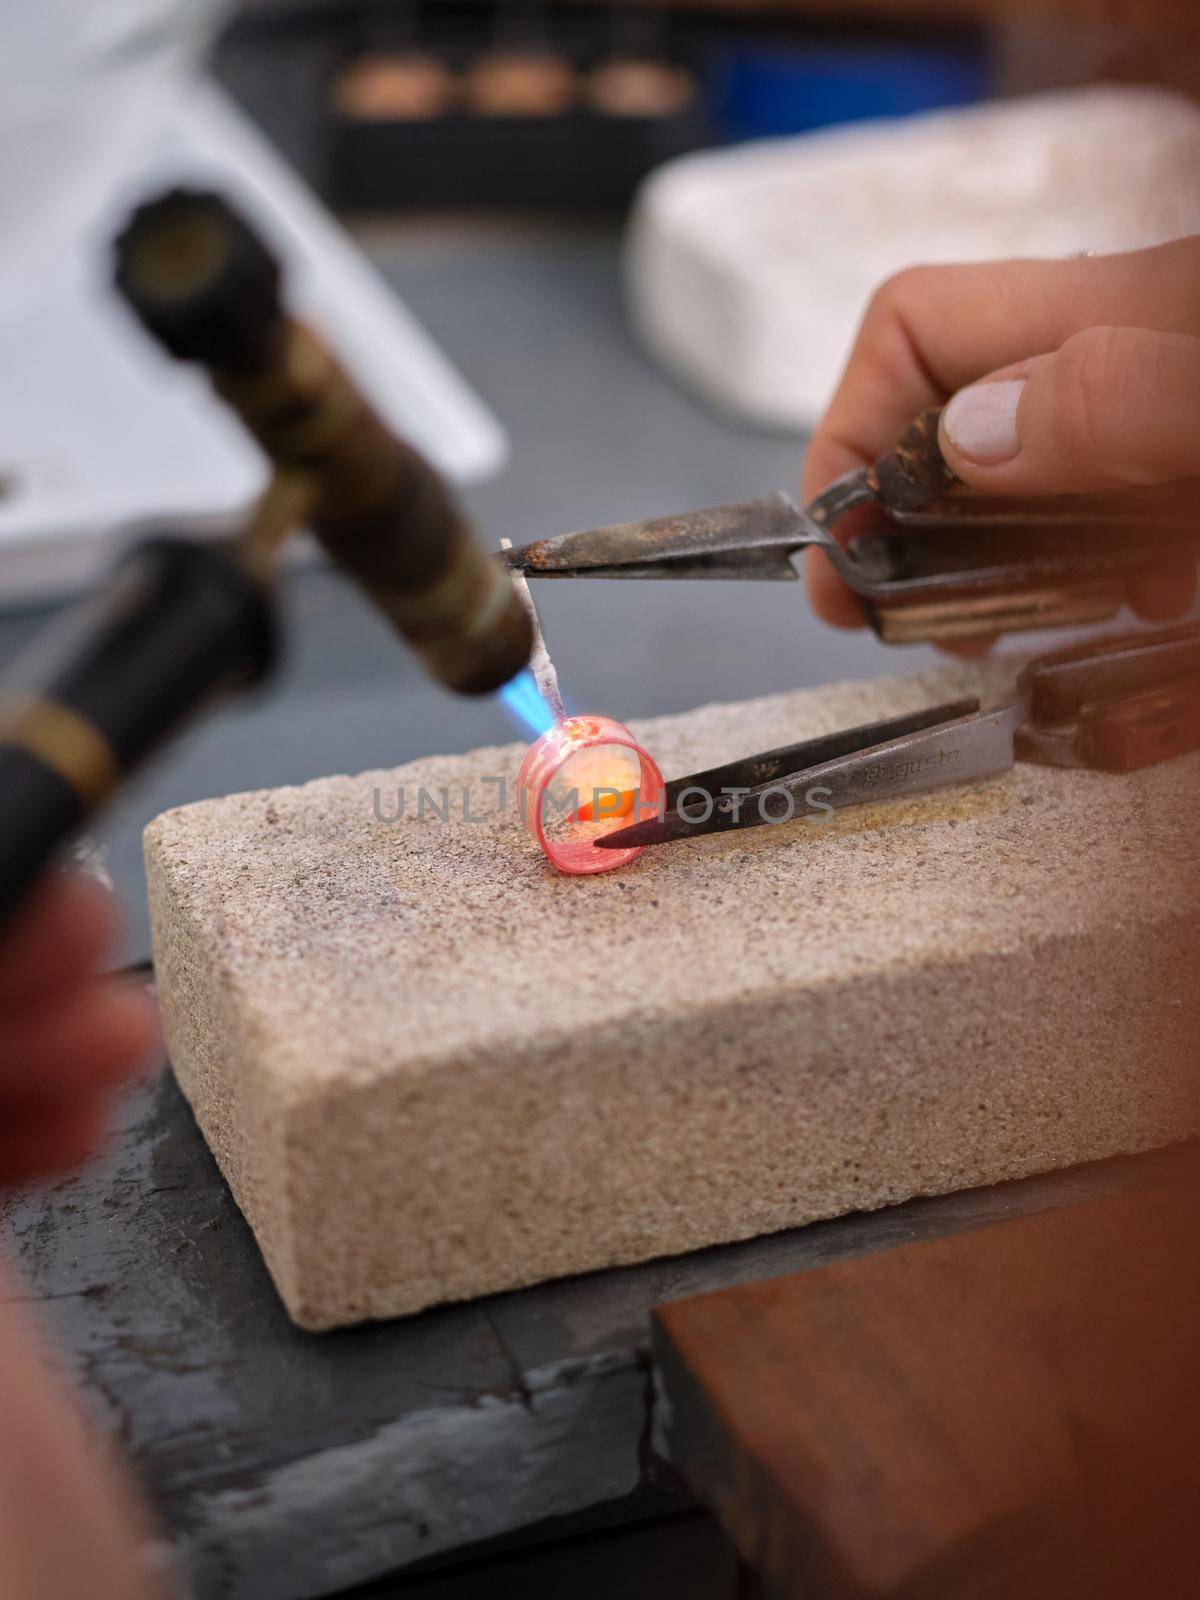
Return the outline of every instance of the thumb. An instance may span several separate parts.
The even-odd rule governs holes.
[[[1136,328],[1093,327],[1070,337],[1056,352],[1034,358],[958,391],[943,409],[939,439],[946,462],[967,485],[988,492],[1022,494],[1093,492],[1164,483],[1200,473],[1200,338]]]

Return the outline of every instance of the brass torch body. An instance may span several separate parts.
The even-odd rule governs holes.
[[[415,651],[431,676],[453,690],[468,694],[494,691],[526,663],[532,643],[528,620],[507,572],[484,552],[444,481],[421,454],[391,433],[322,342],[303,324],[284,318],[271,364],[253,373],[213,368],[213,383],[281,471],[304,474],[310,486],[309,525],[334,562],[357,581]]]
[[[384,612],[437,681],[468,695],[497,690],[527,663],[533,641],[528,617],[506,569],[483,550],[448,488],[422,455],[390,431],[329,349],[281,304],[278,261],[238,212],[213,193],[178,190],[137,209],[116,245],[116,282],[133,310],[171,355],[204,366],[218,394],[234,409],[276,466],[276,478],[249,536],[251,559],[301,517],[330,554]]]

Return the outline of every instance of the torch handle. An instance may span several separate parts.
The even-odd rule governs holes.
[[[107,587],[46,637],[0,689],[0,930],[7,923],[30,887],[59,849],[134,769],[190,715],[223,690],[254,683],[267,674],[274,657],[274,617],[269,595],[226,548],[157,536],[135,546],[120,560]]]

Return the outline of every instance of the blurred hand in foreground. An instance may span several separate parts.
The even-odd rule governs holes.
[[[117,919],[111,896],[97,884],[56,873],[41,885],[19,919],[0,941],[0,1187],[48,1176],[79,1163],[99,1147],[112,1099],[121,1086],[143,1073],[156,1056],[157,1026],[154,1006],[143,985],[128,979],[100,976],[116,935]]]
[[[55,874],[43,884],[0,944],[0,1186],[52,1175],[83,1160],[100,1145],[114,1092],[142,1072],[157,1053],[155,1010],[141,985],[99,975],[116,933],[116,913],[110,896],[96,884]],[[30,1324],[19,1283],[10,1287],[0,1270],[0,1567],[5,1600],[52,1600],[86,1594],[94,1600],[162,1600],[169,1590],[146,1557],[156,1549],[155,1535],[110,1448],[88,1424],[40,1351],[37,1328]]]

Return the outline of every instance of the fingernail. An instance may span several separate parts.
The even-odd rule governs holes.
[[[948,440],[964,457],[983,465],[993,465],[1012,460],[1020,451],[1020,439],[1017,427],[1017,410],[1026,379],[1018,379],[972,385],[959,391],[946,405],[943,415],[943,423]]]

